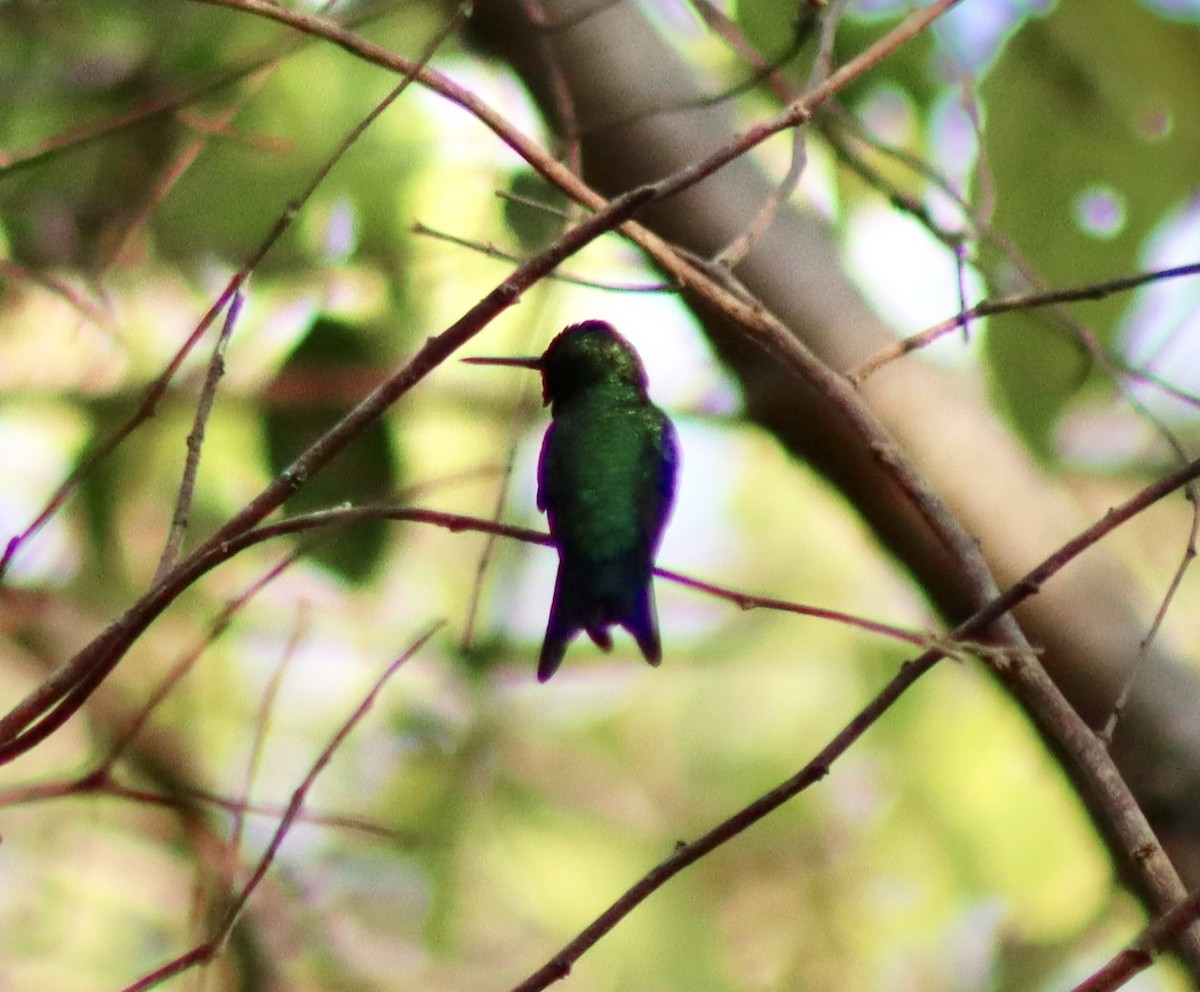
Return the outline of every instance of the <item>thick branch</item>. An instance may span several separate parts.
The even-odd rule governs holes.
[[[1044,476],[987,408],[948,376],[919,362],[899,363],[877,374],[862,393],[897,443],[893,449],[846,416],[846,400],[833,384],[809,377],[774,339],[766,352],[743,329],[756,315],[739,315],[742,328],[729,319],[729,308],[693,293],[691,299],[716,349],[743,384],[749,415],[841,489],[952,622],[977,609],[980,586],[971,554],[950,543],[896,471],[898,451],[914,461],[981,549],[1001,586],[1010,584],[1078,529],[1079,517],[1066,494]],[[568,0],[546,4],[550,24],[571,24],[538,37],[513,0],[488,0],[477,7],[475,37],[510,61],[530,86],[548,119],[556,119],[542,41],[548,41],[557,74],[564,75],[584,149],[585,179],[609,193],[685,168],[731,140],[735,129],[722,108],[706,106],[689,71],[629,4],[588,6],[591,16],[573,18],[584,5]],[[1144,623],[1135,584],[1124,568],[1103,550],[1093,549],[1017,612],[1058,685],[1083,717],[1098,724],[1117,695],[1124,668],[1136,657]],[[850,368],[895,338],[846,279],[823,223],[789,208],[736,269],[737,279],[833,370]],[[1190,701],[1200,696],[1195,679],[1160,654],[1148,667],[1118,735],[1114,753],[1151,811],[1170,809],[1173,822],[1196,826],[1191,796],[1200,785],[1200,718]],[[641,214],[656,233],[702,256],[711,256],[748,227],[772,185],[748,159],[739,159],[686,192]],[[1079,721],[1071,739],[1054,743],[1108,764],[1086,725]],[[1040,687],[1016,685],[1027,707],[1049,698]],[[1047,714],[1032,714],[1045,732]],[[1026,677],[1009,672],[1013,685]]]

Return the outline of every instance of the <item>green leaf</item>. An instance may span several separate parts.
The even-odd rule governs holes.
[[[1146,234],[1194,188],[1200,152],[1200,131],[1188,125],[1200,87],[1200,34],[1159,19],[1139,4],[1099,0],[1088,5],[1062,3],[1046,18],[1029,21],[1005,49],[983,87],[986,160],[996,188],[995,228],[1012,242],[1048,285],[1056,287],[1099,282],[1135,271]],[[993,320],[985,343],[996,391],[1018,427],[1035,449],[1049,454],[1052,428],[1088,378],[1089,366],[1083,352],[1050,311],[1021,313]],[[1073,310],[1103,345],[1112,341],[1129,297],[1115,296]],[[1112,196],[1124,218],[1108,233],[1089,232],[1078,220],[1088,196],[1099,191]],[[1004,270],[1006,263],[993,247],[983,252],[988,271]]]
[[[355,327],[321,316],[277,376],[275,392],[278,404],[269,409],[264,419],[271,472],[278,475],[319,436],[335,424],[349,408],[351,402],[340,385],[373,376],[369,350]],[[358,435],[353,442],[301,488],[285,505],[289,515],[329,508],[348,502],[358,504],[381,501],[391,496],[398,487],[401,473],[400,460],[385,422],[377,421]],[[320,536],[309,553],[322,564],[350,582],[364,582],[380,561],[389,529],[386,521],[369,521]]]
[[[565,225],[565,219],[559,211],[564,211],[569,205],[567,198],[556,188],[551,186],[540,176],[530,169],[524,169],[513,173],[509,186],[509,193],[515,199],[505,199],[503,211],[506,224],[526,252],[540,252],[561,233]],[[534,204],[545,204],[545,210]]]

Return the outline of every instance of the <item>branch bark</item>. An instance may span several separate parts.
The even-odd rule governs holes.
[[[610,195],[671,174],[733,140],[734,126],[726,109],[699,105],[704,94],[688,67],[631,5],[558,0],[545,5],[549,30],[533,27],[520,0],[482,0],[471,25],[471,41],[509,62],[529,87],[547,119],[561,128],[566,121],[582,145],[586,181]],[[1063,487],[1043,473],[965,379],[910,359],[881,370],[864,385],[862,393],[882,421],[979,543],[999,584],[1005,588],[1080,529],[1085,520]],[[972,612],[969,583],[959,560],[947,551],[871,450],[818,390],[805,386],[712,308],[690,298],[715,350],[742,385],[748,416],[840,489],[951,624]],[[1112,705],[1148,623],[1144,594],[1124,565],[1102,547],[1091,550],[1016,612],[1057,685],[1089,724],[1098,729]],[[1200,681],[1160,644],[1152,651],[1117,731],[1112,754],[1190,885],[1200,879],[1200,812],[1190,798],[1200,787]],[[789,206],[735,270],[736,277],[830,367],[845,371],[894,339],[894,332],[865,304],[842,269],[825,223]],[[748,227],[773,185],[748,159],[739,159],[685,193],[652,206],[641,217],[658,235],[703,257],[712,257]],[[563,90],[570,94],[570,118],[560,114]]]

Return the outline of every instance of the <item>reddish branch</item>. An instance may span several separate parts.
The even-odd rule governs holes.
[[[845,373],[857,385],[886,364],[922,348],[959,328],[965,321],[1020,310],[1029,310],[1066,303],[1101,299],[1114,294],[1128,291],[1150,283],[1200,274],[1200,262],[1128,276],[1082,286],[1040,292],[1019,294],[981,302],[923,331],[881,349]],[[1186,395],[1181,397],[1195,404],[1197,399]]]
[[[825,366],[790,334],[786,325],[755,303],[735,296],[644,228],[627,222],[641,206],[687,189],[774,135],[807,121],[818,106],[923,30],[957,1],[941,0],[915,13],[873,46],[831,74],[826,81],[712,155],[661,181],[608,202],[466,90],[434,71],[398,57],[329,20],[261,0],[199,0],[269,18],[338,45],[360,57],[415,78],[473,114],[549,180],[596,214],[569,230],[553,247],[522,265],[441,334],[428,340],[412,359],[365,399],[209,540],[182,561],[124,615],[0,722],[0,763],[29,750],[76,712],[150,623],[200,575],[270,532],[286,533],[287,524],[253,529],[350,441],[490,321],[569,256],[606,231],[619,227],[677,281],[731,317],[783,368],[818,391],[865,442],[943,544],[960,563],[978,611],[952,633],[955,638],[984,637],[1000,647],[983,656],[1057,748],[1082,793],[1109,833],[1111,843],[1161,910],[1181,902],[1183,887],[1100,741],[1073,710],[1046,674],[1009,611],[1066,563],[1142,507],[1194,477],[1200,469],[1196,462],[1148,487],[1119,514],[1114,511],[1001,596],[975,542],[843,376]],[[694,844],[680,850],[603,917],[522,988],[534,988],[564,974],[573,959],[666,878],[749,825],[827,772],[828,766],[912,682],[947,650],[935,647],[904,668],[897,680],[800,773]],[[150,411],[178,365],[181,354],[147,395],[144,405]],[[1184,938],[1184,949],[1195,972],[1200,973],[1200,942]],[[235,281],[192,336],[197,339],[240,283]]]

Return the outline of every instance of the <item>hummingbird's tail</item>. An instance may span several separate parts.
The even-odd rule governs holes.
[[[570,642],[583,630],[603,651],[611,650],[612,640],[608,627],[619,624],[633,636],[647,662],[655,667],[661,662],[661,647],[651,580],[652,564],[626,561],[600,563],[560,562],[546,633],[540,656],[537,675],[539,682],[546,682],[559,667]]]
[[[661,661],[662,653],[651,577],[647,576],[644,584],[640,586],[634,599],[633,609],[618,621],[635,639],[647,663],[657,667]]]

